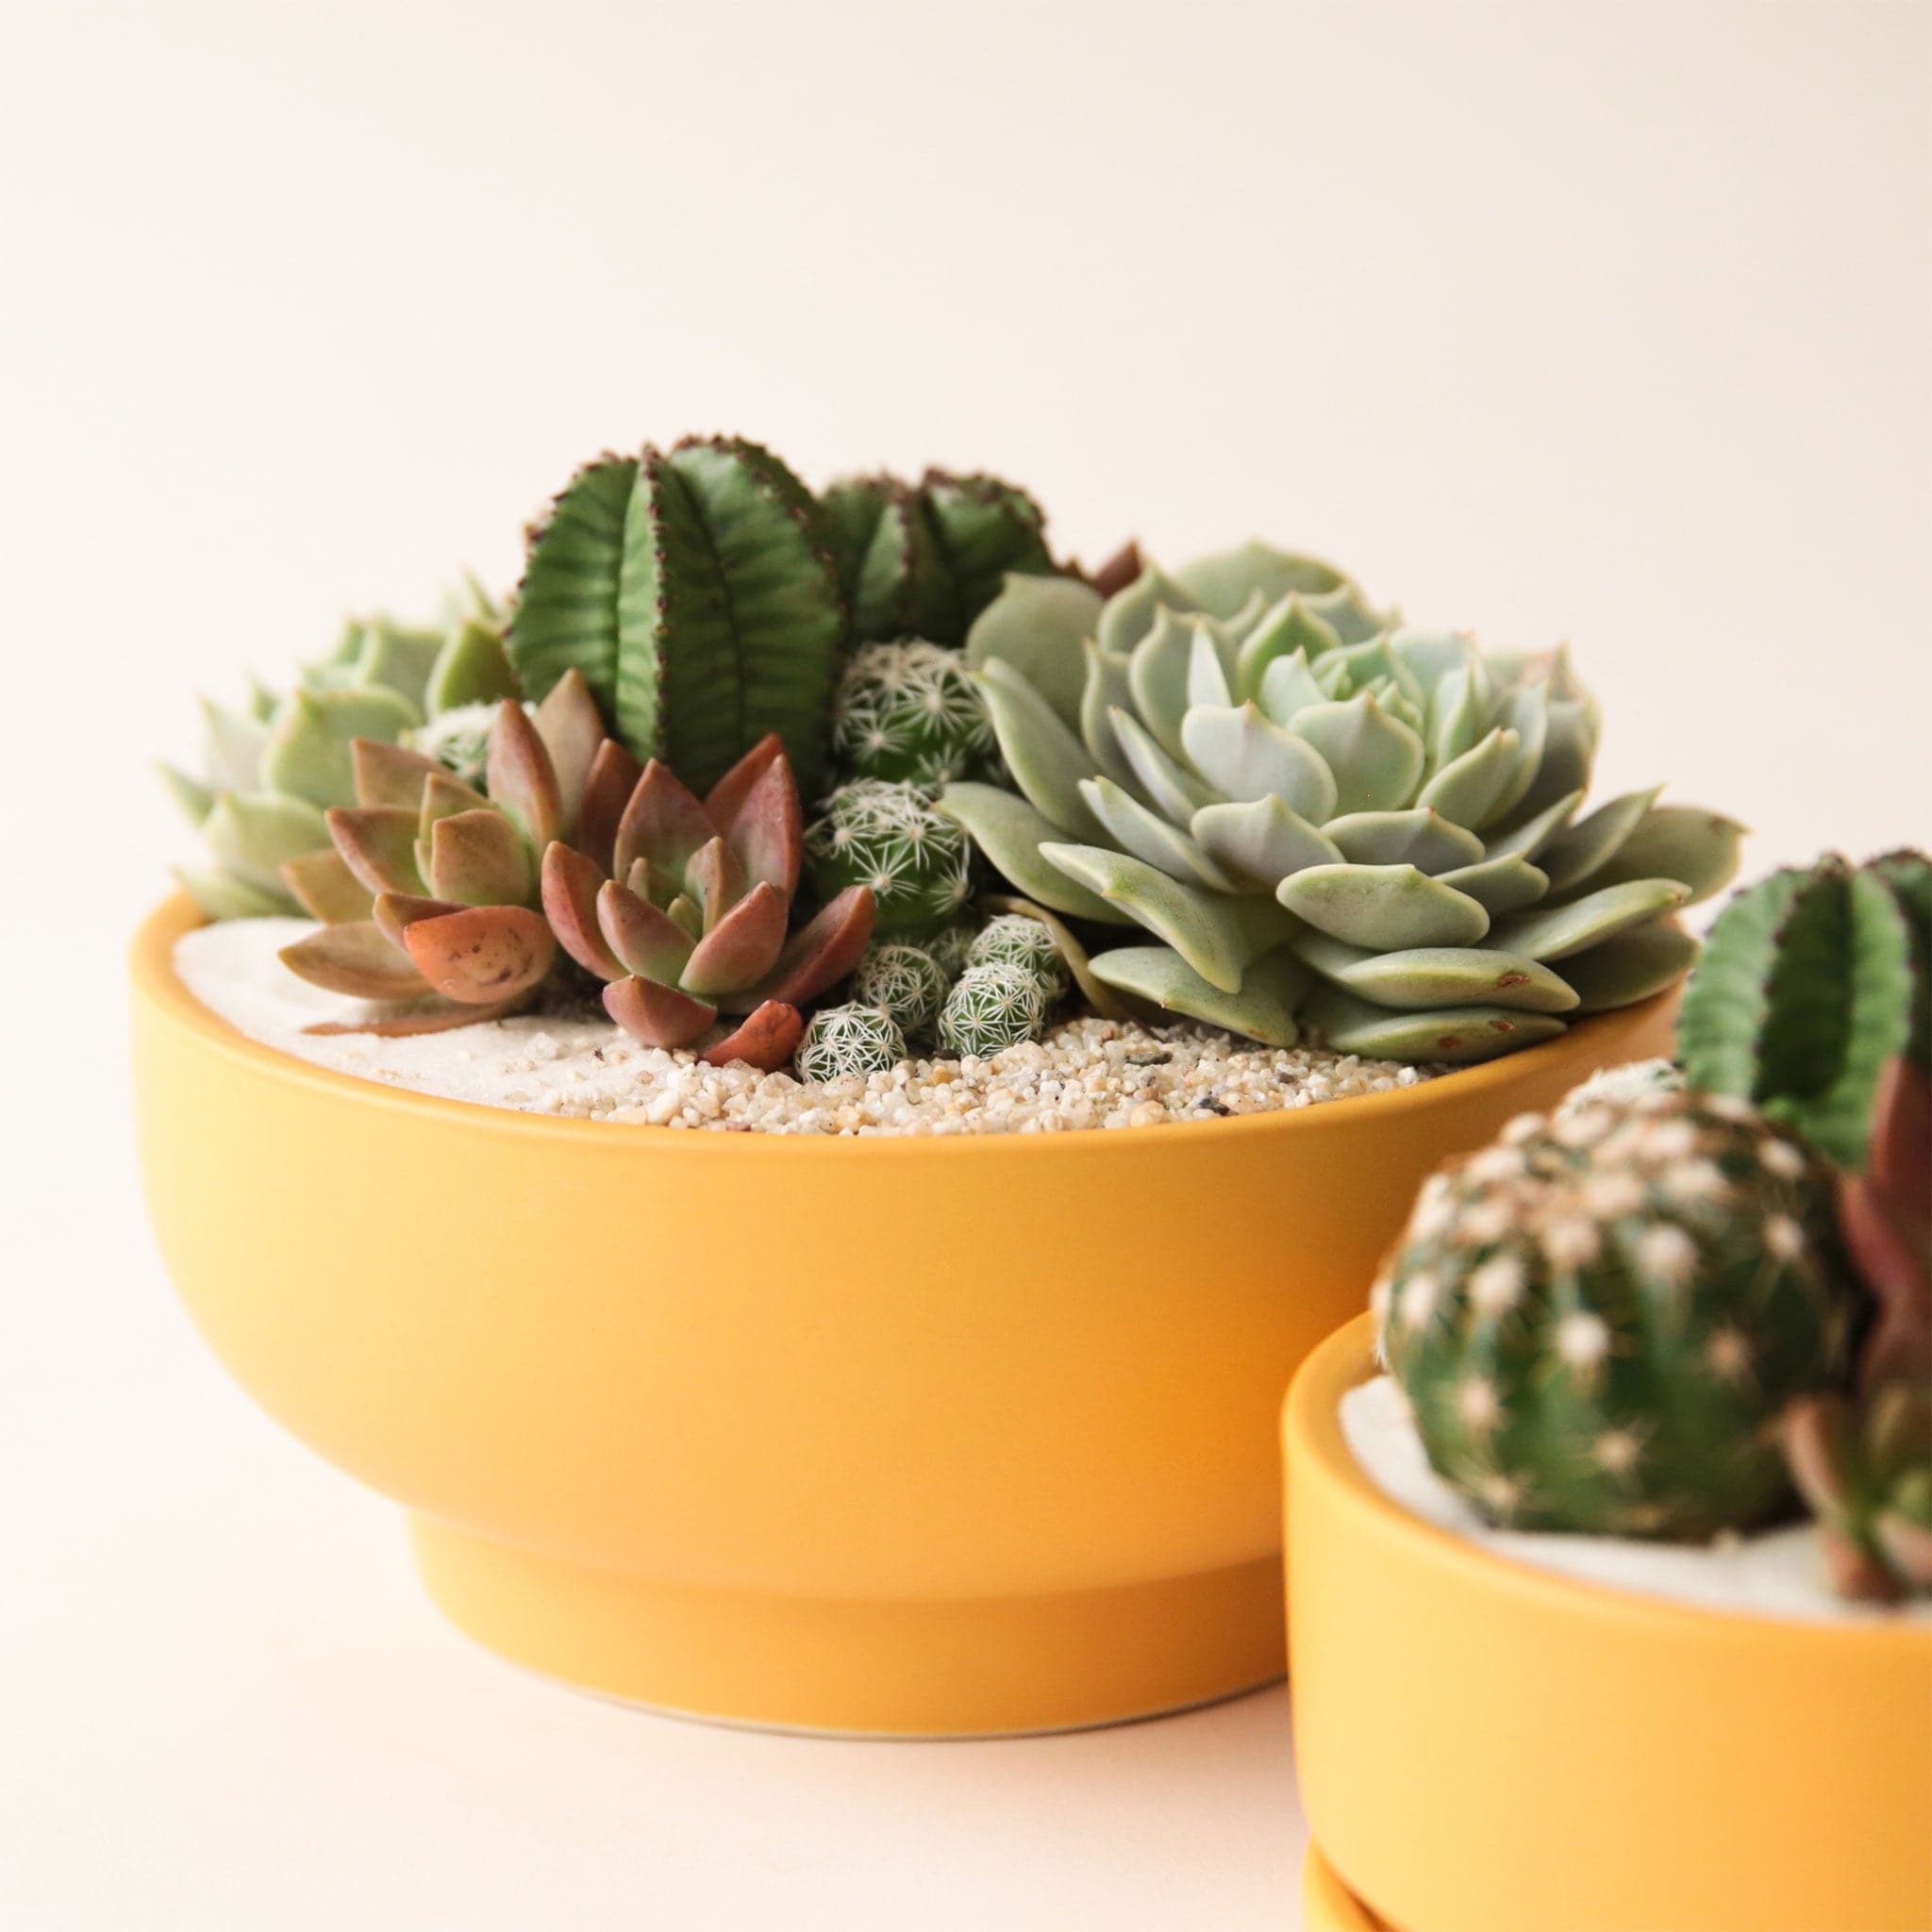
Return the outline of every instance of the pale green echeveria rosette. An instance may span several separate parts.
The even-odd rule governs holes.
[[[951,785],[940,803],[1022,893],[1065,916],[1144,929],[1157,941],[1097,954],[1093,974],[1141,1000],[1274,1044],[1291,1044],[1305,1027],[1334,1049],[1398,1059],[1465,1062],[1553,1037],[1575,1015],[1632,1003],[1676,981],[1696,951],[1674,915],[1719,890],[1735,871],[1741,828],[1726,818],[1634,791],[1579,817],[1600,733],[1599,712],[1563,654],[1484,654],[1468,636],[1404,626],[1327,565],[1254,543],[1166,575],[1154,567],[1106,603],[1081,586],[1012,579],[974,627],[968,646],[1014,787]]]
[[[176,874],[204,913],[213,919],[301,913],[279,876],[286,860],[330,848],[324,812],[356,803],[350,747],[356,739],[407,744],[443,759],[459,777],[474,784],[497,703],[519,691],[502,641],[505,613],[472,578],[449,601],[441,625],[411,626],[383,615],[350,620],[331,652],[300,667],[294,688],[281,694],[257,684],[240,708],[203,700],[204,755],[198,776],[163,764],[161,777],[186,817],[202,834],[209,863]],[[466,747],[474,737],[475,771],[465,770]]]

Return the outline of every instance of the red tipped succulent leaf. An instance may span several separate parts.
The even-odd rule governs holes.
[[[851,973],[872,937],[876,906],[869,887],[857,886],[844,889],[785,943],[772,974],[754,990],[753,997],[801,1007]]]
[[[529,851],[516,826],[499,811],[486,808],[459,813],[436,822],[431,830],[428,883],[434,895],[468,906],[521,906],[530,898],[534,883]]]
[[[467,811],[491,808],[489,798],[441,768],[425,780],[419,810],[419,836],[427,838],[431,827],[439,821]]]
[[[742,865],[722,838],[713,838],[693,856],[684,873],[684,887],[699,907],[702,929],[708,932],[744,895],[750,883]]]
[[[694,947],[691,936],[663,911],[615,881],[606,881],[598,891],[596,905],[597,924],[607,945],[627,973],[675,988]]]
[[[416,862],[417,813],[401,807],[332,808],[324,815],[331,841],[353,876],[371,891],[421,892],[424,883]]]
[[[1890,1379],[1932,1377],[1932,1084],[1922,1070],[1901,1057],[1890,1063],[1882,1079],[1867,1166],[1863,1173],[1840,1178],[1837,1214],[1844,1245],[1876,1303],[1875,1318],[1860,1359],[1860,1386],[1869,1391]]]
[[[491,800],[511,818],[534,849],[540,852],[559,834],[563,809],[557,772],[535,725],[520,705],[508,700],[500,705],[488,742],[486,785]]]
[[[606,981],[624,977],[628,971],[605,940],[598,921],[597,897],[606,878],[594,863],[572,846],[554,841],[541,860],[540,887],[542,909],[560,945],[578,964]]]
[[[536,731],[550,758],[560,806],[558,829],[554,836],[569,840],[575,834],[590,775],[598,749],[606,741],[605,728],[590,686],[575,667],[567,671],[538,706],[534,720]]]
[[[612,876],[624,878],[639,858],[647,860],[653,868],[681,879],[689,861],[716,834],[700,803],[660,760],[648,762],[624,810],[616,834]]]
[[[376,896],[372,909],[375,923],[393,946],[406,949],[404,934],[408,926],[421,919],[438,917],[462,909],[461,904],[441,899],[397,893],[383,893]]]
[[[791,1059],[803,1031],[804,1018],[796,1008],[775,1001],[765,1001],[730,1034],[705,1048],[697,1057],[707,1063],[723,1065],[738,1059],[768,1072],[779,1070]]]
[[[690,991],[710,999],[738,991],[759,982],[774,967],[785,944],[788,910],[785,896],[769,882],[760,881],[701,939],[682,970],[678,983]]]
[[[302,854],[284,862],[279,870],[283,884],[310,917],[330,924],[365,920],[371,916],[374,894],[352,872],[339,852],[331,847]]]
[[[330,925],[281,950],[281,962],[302,978],[326,990],[363,999],[394,1000],[420,996],[431,989],[424,976],[391,943],[373,921]]]
[[[711,1027],[716,1009],[686,993],[642,977],[628,977],[606,987],[602,999],[608,1015],[626,1032],[645,1044],[671,1049],[687,1045]]]
[[[789,897],[795,891],[803,861],[803,819],[796,785],[780,738],[771,734],[719,781],[706,800],[706,811],[754,880],[766,878]]]
[[[350,748],[357,803],[361,807],[387,806],[419,811],[426,781],[443,769],[434,758],[402,746],[377,741],[355,739]]]
[[[537,912],[518,906],[475,907],[411,923],[404,931],[405,943],[421,974],[437,992],[466,1005],[491,1004],[515,997],[540,984],[554,959],[556,942],[548,925]]]
[[[614,849],[618,827],[626,806],[641,778],[642,770],[637,759],[615,739],[604,739],[591,761],[578,814],[574,844],[607,874],[616,874]]]

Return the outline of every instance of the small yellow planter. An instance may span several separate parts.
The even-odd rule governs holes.
[[[1328,1923],[1375,1924],[1339,1916],[1349,1891],[1399,1932],[1924,1932],[1932,1925],[1932,1632],[1923,1624],[1807,1623],[1725,1614],[1591,1586],[1502,1559],[1424,1523],[1383,1496],[1354,1461],[1338,1417],[1343,1392],[1373,1374],[1371,1321],[1364,1316],[1316,1351],[1297,1377],[1286,1411],[1291,1644],[1298,1772],[1314,1838],[1344,1886]]]
[[[1284,1670],[1274,1409],[1298,1361],[1352,1310],[1425,1172],[1603,1064],[1660,1049],[1669,1037],[1669,1001],[1594,1020],[1550,1044],[1404,1091],[1226,1123],[1055,1136],[845,1141],[694,1133],[548,1119],[409,1094],[328,1073],[249,1042],[190,997],[171,970],[172,946],[195,915],[178,899],[151,917],[134,949],[135,1054],[141,1145],[153,1217],[167,1263],[197,1324],[243,1387],[305,1442],[410,1509],[421,1569],[437,1602],[484,1643],[550,1674],[655,1707],[766,1724],[876,1733],[986,1733],[1084,1725],[1190,1705],[1269,1681]]]

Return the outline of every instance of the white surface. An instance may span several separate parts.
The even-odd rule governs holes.
[[[1801,1524],[1696,1545],[1587,1536],[1510,1532],[1492,1528],[1432,1470],[1402,1391],[1386,1374],[1347,1392],[1341,1404],[1342,1433],[1361,1468],[1386,1495],[1428,1523],[1516,1562],[1614,1589],[1725,1611],[1819,1622],[1932,1621],[1932,1603],[1896,1608],[1839,1600],[1824,1583],[1812,1530]]]
[[[1662,778],[1757,825],[1752,864],[1926,834],[1924,540],[1932,503],[1932,199],[1924,142],[1932,8],[1880,0],[1292,4],[692,5],[74,0],[9,12],[0,78],[6,297],[0,304],[0,487],[7,692],[0,1295],[0,1924],[47,1929],[499,1926],[1283,1927],[1296,1836],[1280,1695],[1163,1725],[1061,1742],[905,1751],[780,1743],[648,1724],[528,1685],[443,1633],[414,1595],[389,1512],[287,1446],[210,1366],[171,1306],[142,1233],[123,1116],[121,939],[179,839],[145,782],[144,757],[192,744],[189,698],[325,641],[344,604],[424,605],[458,559],[509,576],[520,519],[595,447],[724,425],[765,437],[813,477],[874,460],[991,465],[1038,488],[1063,541],[1092,558],[1133,526],[1171,556],[1255,528],[1330,551],[1419,618],[1466,622],[1502,644],[1572,636],[1609,716],[1606,787]]]

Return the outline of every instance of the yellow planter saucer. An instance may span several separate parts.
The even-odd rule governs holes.
[[[1297,1376],[1285,1411],[1290,1626],[1298,1774],[1312,1833],[1345,1889],[1401,1932],[1927,1932],[1932,1926],[1932,1630],[1923,1623],[1803,1622],[1720,1612],[1583,1583],[1504,1559],[1421,1521],[1386,1497],[1357,1467],[1340,1425],[1342,1394],[1374,1374],[1371,1321],[1364,1316],[1318,1348]]]
[[[1601,1066],[1668,1043],[1670,1000],[1589,1021],[1552,1043],[1413,1088],[1267,1116],[1113,1132],[861,1141],[691,1132],[547,1118],[417,1095],[325,1071],[251,1042],[194,1001],[172,971],[172,947],[196,916],[182,898],[153,914],[134,947],[134,1050],[141,1153],[159,1246],[192,1316],[238,1380],[300,1440],[410,1510],[424,1578],[453,1620],[505,1655],[566,1680],[658,1707],[739,1722],[872,1734],[998,1733],[1103,1723],[1191,1705],[1272,1681],[1284,1668],[1274,1411],[1296,1364],[1352,1311],[1425,1173]]]

